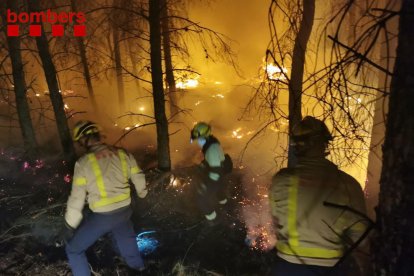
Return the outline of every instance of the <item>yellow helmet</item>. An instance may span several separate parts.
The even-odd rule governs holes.
[[[82,137],[100,132],[99,127],[97,124],[90,121],[80,121],[76,123],[74,128],[73,131],[73,140],[75,141],[79,141]]]
[[[315,118],[311,116],[306,116],[303,120],[293,127],[292,132],[292,138],[295,140],[301,140],[311,138],[315,138],[320,139],[324,142],[327,142],[333,139],[333,138],[327,127],[324,122]]]
[[[193,128],[191,131],[191,139],[196,139],[200,137],[206,138],[207,137],[211,135],[211,126],[204,122],[198,122]]]

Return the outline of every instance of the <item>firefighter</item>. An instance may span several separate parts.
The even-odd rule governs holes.
[[[204,122],[198,122],[191,131],[191,143],[196,141],[199,146],[202,150],[204,158],[198,167],[201,172],[201,181],[197,186],[197,199],[200,210],[208,221],[214,221],[217,217],[217,207],[220,205],[225,205],[227,202],[225,191],[225,187],[221,180],[224,173],[223,163],[225,159],[225,155],[218,139],[211,134],[211,126]]]
[[[129,267],[135,271],[144,271],[144,264],[137,246],[135,234],[130,218],[132,213],[129,180],[133,183],[139,197],[144,198],[147,194],[145,177],[132,155],[124,150],[106,145],[101,140],[99,128],[95,123],[88,121],[80,121],[75,125],[72,138],[88,151],[76,161],[71,193],[67,202],[67,209],[64,217],[66,229],[62,237],[66,240],[66,253],[74,276],[81,276],[90,275],[90,270],[85,251],[106,233],[112,233],[117,248]],[[88,202],[89,208],[92,212],[83,218],[83,209],[86,201]]]
[[[333,139],[326,125],[321,121],[308,115],[292,129],[291,141],[297,161],[294,166],[280,170],[273,178],[269,193],[270,205],[277,232],[277,258],[273,273],[278,276],[291,275],[334,275],[339,276],[348,274],[349,266],[343,264],[335,266],[347,249],[363,235],[367,227],[365,217],[366,212],[363,193],[360,185],[353,177],[338,169],[336,165],[326,159],[328,143]]]

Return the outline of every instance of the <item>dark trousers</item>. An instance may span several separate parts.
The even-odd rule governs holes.
[[[272,276],[344,276],[348,275],[348,269],[345,264],[338,267],[330,267],[310,265],[291,263],[279,257],[278,256],[276,262],[272,270]]]
[[[118,211],[112,212],[108,214],[100,213],[93,213],[89,215],[76,231],[74,235],[66,246],[66,252],[72,272],[74,276],[90,276],[90,270],[85,251],[92,245],[102,236],[107,233],[111,232],[117,248],[128,265],[130,267],[138,270],[144,266],[136,241],[136,235],[133,229],[133,225],[130,219],[132,212],[131,208],[129,206],[123,208]]]
[[[217,209],[218,203],[220,201],[226,199],[226,191],[225,193],[226,188],[223,181],[221,179],[218,181],[214,181],[210,179],[206,179],[201,183],[197,189],[197,199],[198,205],[204,216],[210,214]]]

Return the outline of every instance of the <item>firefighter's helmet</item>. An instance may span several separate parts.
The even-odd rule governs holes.
[[[293,127],[292,132],[292,136],[293,140],[298,140],[302,141],[315,138],[323,142],[327,143],[334,138],[333,137],[324,122],[315,118],[311,116],[306,116],[303,120]]]
[[[210,125],[204,122],[198,122],[193,128],[191,131],[191,139],[193,139],[193,140],[201,137],[206,138],[211,135],[211,129]]]
[[[80,121],[76,123],[74,128],[73,131],[73,139],[74,141],[78,141],[83,137],[90,135],[95,134],[100,132],[99,126],[95,123],[90,121]]]

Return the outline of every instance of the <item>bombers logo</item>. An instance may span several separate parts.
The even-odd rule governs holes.
[[[65,28],[64,24],[69,23],[73,23],[73,35],[79,37],[86,36],[86,26],[82,24],[86,23],[86,15],[82,12],[65,12],[63,11],[58,13],[54,12],[49,9],[45,12],[44,11],[38,12],[22,12],[18,13],[7,9],[6,19],[7,21],[7,36],[19,36],[19,23],[29,23],[29,36],[41,36],[41,30],[42,26],[41,23],[47,23],[52,24],[52,36],[57,36],[55,37],[64,36]]]

